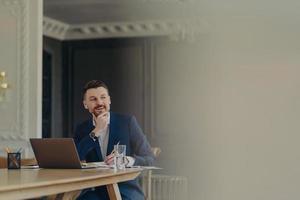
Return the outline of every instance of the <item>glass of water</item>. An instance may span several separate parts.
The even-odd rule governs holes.
[[[114,145],[114,169],[120,170],[125,169],[126,159],[126,145]]]

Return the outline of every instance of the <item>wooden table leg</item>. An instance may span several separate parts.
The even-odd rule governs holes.
[[[106,186],[107,188],[110,199],[111,200],[122,200],[120,193],[119,188],[117,183],[113,183],[115,184],[110,184]]]
[[[46,199],[49,200],[74,200],[79,196],[81,191],[72,191],[70,192],[62,193],[55,195],[48,196]],[[110,200],[122,200],[120,193],[119,188],[117,183],[113,183],[115,184],[110,184],[106,186],[107,188]]]
[[[76,198],[80,195],[81,191],[79,189],[78,191],[74,191],[63,193],[58,194],[49,196],[45,199],[47,200],[76,200]]]
[[[76,200],[79,196],[81,192],[81,190],[77,190],[79,191],[75,191],[64,193],[62,200]]]

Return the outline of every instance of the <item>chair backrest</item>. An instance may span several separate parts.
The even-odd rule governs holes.
[[[37,160],[34,158],[24,158],[26,159],[21,159],[21,165],[24,166],[33,165],[37,165]]]
[[[7,168],[7,159],[4,157],[0,157],[0,168]]]
[[[154,153],[155,158],[156,158],[160,155],[161,151],[162,150],[158,147],[153,147],[151,148],[153,155]]]
[[[144,172],[142,176],[140,176],[140,183],[145,194],[146,200],[151,200],[152,182],[152,170],[148,170]],[[152,147],[151,150],[155,158],[158,158],[161,152],[161,148],[157,147]]]

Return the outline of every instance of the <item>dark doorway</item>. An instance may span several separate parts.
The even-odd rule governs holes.
[[[59,130],[57,127],[61,127],[60,133],[61,137],[72,137],[77,124],[87,119],[89,115],[82,105],[82,88],[87,81],[95,79],[99,79],[104,81],[108,85],[112,102],[111,109],[114,112],[130,114],[135,115],[143,130],[147,133],[145,129],[145,123],[151,124],[147,115],[146,109],[150,109],[146,105],[150,98],[147,91],[150,91],[149,71],[151,71],[148,61],[149,57],[148,53],[149,39],[145,38],[126,38],[66,41],[59,41],[44,37],[44,48],[49,49],[55,56],[55,61],[52,70],[53,74],[52,91],[54,96],[60,98],[52,98],[53,102],[52,105],[59,105],[51,108],[56,117],[53,117],[52,128]],[[52,58],[47,58],[43,60],[47,62]],[[61,117],[57,116],[59,109]],[[52,135],[58,136],[57,132],[52,134]]]
[[[52,79],[52,75],[51,71],[52,67],[52,55],[45,51],[43,51],[43,75],[42,82],[43,86],[42,103],[42,136],[43,138],[47,138],[51,137],[51,117],[52,109],[51,102]]]

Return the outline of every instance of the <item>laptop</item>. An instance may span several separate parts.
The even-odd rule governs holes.
[[[91,168],[105,166],[104,162],[90,163],[81,163],[76,148],[73,138],[30,138],[30,141],[35,157],[40,168],[45,168],[68,169],[78,169]]]

